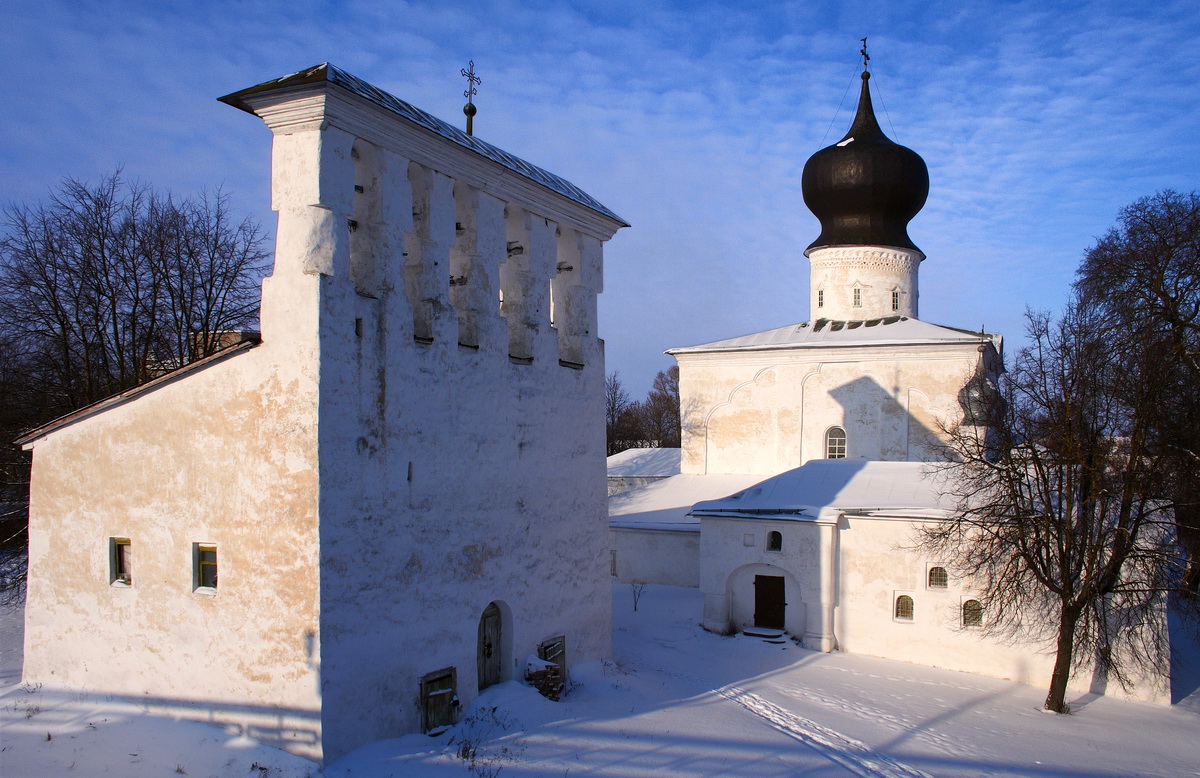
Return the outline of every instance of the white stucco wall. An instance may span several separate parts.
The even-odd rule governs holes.
[[[915,461],[929,459],[929,442],[937,435],[938,419],[963,418],[958,393],[974,373],[979,361],[978,343],[806,348],[677,354],[680,368],[683,473],[746,473],[775,474],[825,456],[825,435],[831,426],[843,426],[848,438],[847,456],[852,459]]]
[[[755,518],[702,517],[700,590],[705,594],[704,628],[718,632],[737,631],[754,623],[754,575],[772,575],[785,577],[787,632],[803,639],[806,646],[818,650],[823,614],[831,617],[833,640],[824,647],[1046,686],[1054,664],[1053,640],[1038,641],[1028,638],[1014,642],[980,628],[962,627],[962,603],[973,597],[969,585],[951,574],[946,589],[928,586],[929,567],[946,565],[915,550],[917,521],[909,519],[841,515],[829,529],[835,533],[831,543],[821,542],[822,525],[812,520],[779,520]],[[1105,684],[1087,665],[1071,681],[1073,692],[1095,691],[1147,701],[1170,702],[1167,678],[1143,672],[1127,692],[1115,682]],[[913,620],[895,618],[895,600],[903,594],[913,598]],[[765,547],[766,533],[772,530],[782,533],[782,550],[769,552]]]
[[[315,350],[267,343],[157,387],[127,403],[76,422],[35,443],[30,516],[30,563],[26,613],[24,679],[85,687],[94,693],[128,695],[156,710],[233,724],[235,730],[306,755],[320,757],[320,648],[319,644]],[[267,299],[297,311],[296,329],[314,329],[313,284],[281,284],[269,278]],[[193,592],[193,543],[215,543],[218,553],[218,586],[215,593]],[[109,538],[129,538],[132,555],[132,585],[110,584]]]
[[[610,546],[616,557],[616,570],[615,581],[619,583],[642,583],[694,587],[699,585],[700,534],[698,524],[689,529],[665,529],[614,527],[610,528]]]
[[[838,246],[817,249],[810,251],[810,309],[813,319],[859,320],[893,316],[918,317],[918,268],[924,257],[919,251],[867,246]],[[855,305],[854,289],[859,289],[858,305]],[[894,306],[893,292],[899,293]]]
[[[460,148],[411,137],[411,128],[382,124],[333,98],[319,104],[293,93],[256,101],[256,108],[275,132],[274,179],[273,199],[280,216],[279,242],[307,252],[298,269],[321,274],[319,469],[322,715],[326,761],[371,741],[422,730],[419,679],[430,672],[455,667],[459,702],[468,706],[478,692],[478,622],[493,601],[502,609],[502,678],[520,677],[519,664],[547,638],[566,636],[567,664],[610,655],[610,575],[607,537],[602,345],[596,334],[596,297],[602,288],[602,242],[618,224],[598,233],[587,210],[562,198],[527,201],[514,188],[520,181],[493,175]]]
[[[78,685],[237,725],[263,740],[327,762],[367,742],[421,730],[420,677],[453,666],[463,706],[477,695],[478,620],[491,601],[500,606],[502,676],[519,677],[518,664],[545,639],[566,635],[567,664],[610,655],[610,585],[606,503],[602,344],[596,333],[596,296],[602,289],[602,246],[621,222],[497,166],[353,93],[325,82],[247,96],[273,131],[272,206],[279,214],[274,274],[264,282],[260,346],[169,380],[125,402],[56,428],[35,441],[25,678]],[[192,543],[218,546],[217,592],[192,592]],[[128,537],[133,549],[133,586],[109,586],[108,537]]]

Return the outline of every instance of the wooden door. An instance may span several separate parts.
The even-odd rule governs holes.
[[[785,612],[786,608],[784,578],[780,576],[770,576],[756,575],[754,580],[755,592],[755,605],[754,622],[755,626],[782,629],[785,625]]]
[[[456,691],[456,669],[451,667],[428,674],[421,679],[421,691],[423,722],[425,731],[431,734],[436,734],[455,723],[459,706],[459,702]]]
[[[479,622],[478,637],[478,667],[479,689],[481,690],[500,681],[502,665],[501,638],[501,612],[494,602],[487,606]]]

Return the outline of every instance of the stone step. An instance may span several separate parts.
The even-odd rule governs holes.
[[[781,638],[785,635],[785,631],[781,629],[752,626],[747,626],[743,628],[743,634],[754,637],[773,639]]]

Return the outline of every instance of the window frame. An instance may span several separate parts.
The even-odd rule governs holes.
[[[817,308],[824,308],[824,289],[817,289]]]
[[[892,615],[893,621],[904,623],[915,623],[915,602],[910,593],[898,592],[894,594],[892,605]],[[902,606],[905,599],[907,602],[907,616],[902,615]]]
[[[926,589],[935,590],[943,591],[949,589],[949,577],[948,572],[944,566],[935,565],[928,568],[926,576]],[[939,576],[941,583],[935,583],[934,578],[937,571],[941,571]]]
[[[856,285],[853,289],[853,307],[862,307],[862,288]]]
[[[782,532],[775,530],[769,530],[767,534],[764,548],[766,552],[778,553],[782,551]]]
[[[844,459],[848,458],[848,435],[844,427],[835,424],[827,429],[824,436],[824,459]],[[837,447],[841,452],[831,455],[832,447],[838,438],[834,437],[835,432],[840,432],[840,446]]]
[[[892,292],[892,311],[896,312],[900,310],[901,298],[901,291],[898,289],[894,289]]]
[[[204,594],[216,594],[219,586],[219,561],[218,544],[211,542],[196,542],[192,544],[193,556],[193,592]],[[213,569],[212,586],[205,583],[204,568],[210,565]],[[211,562],[204,560],[203,555],[211,550],[213,557]]]
[[[109,582],[111,586],[122,587],[132,587],[131,538],[114,536],[109,538]]]
[[[977,598],[971,597],[963,600],[960,606],[960,620],[961,626],[965,629],[980,629],[984,627],[984,609],[982,604]],[[968,621],[968,607],[973,603],[975,607],[975,614],[976,620],[970,623]]]

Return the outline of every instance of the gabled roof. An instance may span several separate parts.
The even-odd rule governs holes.
[[[876,319],[851,321],[836,321],[820,319],[694,346],[670,349],[666,353],[670,355],[707,352],[887,345],[915,345],[991,343],[999,350],[1002,337],[996,334],[976,332],[934,324],[903,316],[893,316]]]
[[[253,86],[219,98],[223,102],[251,113],[255,112],[246,101],[246,97],[292,87],[324,82],[337,85],[373,103],[458,145],[470,150],[550,190],[628,227],[627,222],[578,187],[564,179],[462,131],[450,124],[328,63],[322,64]]]
[[[240,342],[206,357],[193,362],[140,385],[98,401],[51,421],[46,424],[28,432],[13,441],[14,444],[27,447],[38,439],[76,422],[132,400],[151,391],[239,354],[244,353],[260,344],[261,340],[253,339]]]
[[[836,460],[813,460],[802,466],[767,479],[727,497],[695,503],[690,513],[692,517],[711,516],[720,517],[816,519],[831,512],[894,515],[935,518],[944,516],[955,507],[953,498],[943,494],[944,484],[932,464],[920,462],[901,462],[840,459]]]

